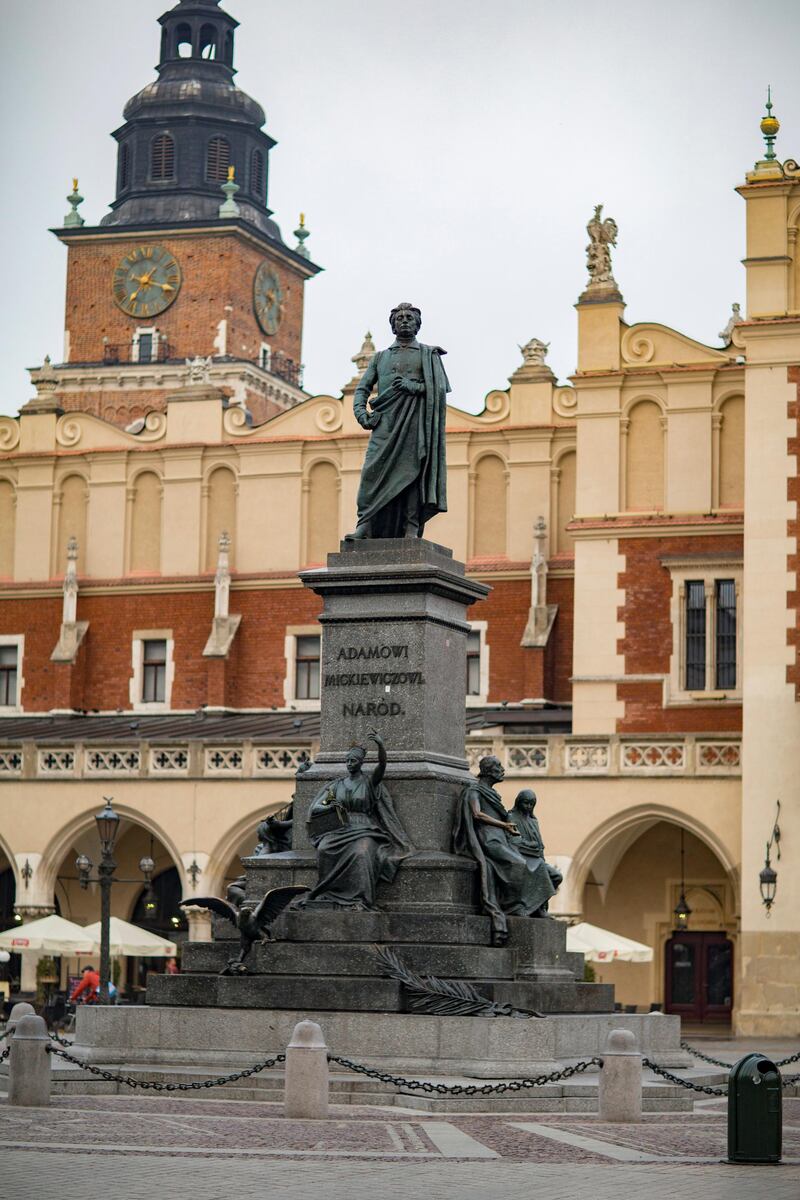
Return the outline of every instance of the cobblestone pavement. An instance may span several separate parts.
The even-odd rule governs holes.
[[[85,1200],[86,1194],[142,1200],[167,1187],[172,1200],[223,1200],[256,1192],[278,1200],[393,1200],[401,1198],[476,1200],[498,1191],[509,1200],[546,1188],[552,1200],[614,1200],[620,1196],[667,1200],[698,1194],[705,1200],[738,1200],[768,1187],[771,1200],[796,1200],[800,1192],[800,1099],[784,1101],[784,1163],[779,1168],[721,1165],[726,1149],[725,1101],[700,1101],[694,1113],[648,1114],[640,1125],[607,1125],[588,1115],[530,1113],[433,1115],[401,1108],[333,1107],[330,1121],[285,1120],[278,1104],[135,1096],[59,1096],[48,1109],[19,1109],[0,1103],[1,1194],[23,1200],[58,1194],[60,1200]]]

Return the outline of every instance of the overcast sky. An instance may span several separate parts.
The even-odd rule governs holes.
[[[446,347],[454,403],[475,412],[521,361],[517,345],[535,335],[551,344],[550,363],[563,381],[575,367],[575,302],[585,283],[585,224],[599,202],[621,231],[613,265],[631,321],[658,320],[714,345],[735,300],[744,302],[744,204],[733,190],[763,151],[758,125],[769,82],[781,126],[779,156],[800,158],[800,4],[795,0],[604,0],[391,0],[224,0],[223,6],[241,22],[236,45],[237,84],[266,107],[268,132],[279,142],[271,155],[269,202],[288,242],[300,210],[307,212],[312,256],[326,271],[308,284],[303,357],[308,391],[337,393],[353,372],[349,361],[368,329],[385,345],[389,307],[407,299],[423,307],[423,339]],[[115,144],[110,137],[127,99],[154,77],[162,0],[0,0],[6,52],[0,86],[3,133],[3,296],[0,411],[13,414],[33,393],[24,367],[61,359],[66,251],[47,230],[62,223],[72,175],[79,175],[87,223],[98,223],[114,196]]]

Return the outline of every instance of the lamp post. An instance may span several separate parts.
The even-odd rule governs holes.
[[[105,807],[95,818],[101,845],[101,860],[97,867],[101,894],[101,935],[100,958],[100,1003],[109,1004],[110,953],[111,890],[116,863],[113,857],[113,850],[120,819],[111,806],[111,798],[104,797]]]

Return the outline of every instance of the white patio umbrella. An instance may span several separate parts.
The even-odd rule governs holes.
[[[110,955],[115,956],[124,955],[146,957],[174,957],[177,952],[176,944],[149,931],[112,916],[110,920]],[[101,933],[101,923],[97,922],[83,929],[84,934],[92,939],[92,952],[99,953]]]
[[[55,914],[50,915],[24,924],[15,926],[0,932],[0,948],[16,953],[28,951],[36,951],[43,954],[64,955],[71,955],[96,952],[97,944],[91,935],[82,927]]]
[[[650,962],[653,958],[653,949],[646,945],[583,921],[568,928],[566,946],[568,952],[581,952],[589,962]]]

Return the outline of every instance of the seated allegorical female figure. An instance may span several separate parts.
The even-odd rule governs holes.
[[[544,861],[524,853],[520,845],[520,834],[494,786],[504,778],[504,768],[495,756],[486,756],[480,760],[478,777],[465,785],[457,813],[454,834],[454,852],[472,856],[478,864],[482,909],[491,917],[494,944],[502,946],[508,939],[507,915],[546,917],[546,904],[555,891]]]
[[[347,773],[327,784],[314,800],[309,811],[308,827],[318,855],[318,882],[308,895],[297,901],[295,907],[303,908],[311,906],[375,910],[378,883],[392,881],[402,860],[413,853],[414,849],[397,817],[389,794],[382,782],[387,762],[385,746],[377,730],[369,729],[369,739],[377,746],[378,764],[370,774],[362,770],[367,751],[363,746],[352,747],[346,759]]]
[[[538,819],[533,813],[538,799],[532,789],[523,789],[517,795],[514,806],[509,814],[519,833],[518,849],[528,860],[530,869],[547,873],[553,888],[553,895],[557,891],[563,881],[563,875],[557,867],[546,862],[544,855],[544,845]],[[548,905],[546,900],[542,907],[542,916],[547,910]]]

